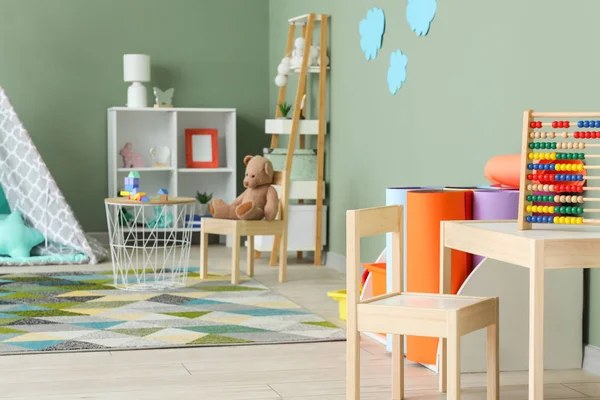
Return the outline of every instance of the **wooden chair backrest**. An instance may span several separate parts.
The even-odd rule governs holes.
[[[286,216],[284,215],[285,205],[289,203],[289,199],[285,197],[284,193],[285,193],[284,187],[286,182],[286,176],[285,171],[274,171],[273,181],[273,185],[279,186],[283,189],[279,191],[280,198],[279,196],[279,201],[278,214],[276,219],[281,220],[286,220]]]
[[[403,206],[387,206],[374,208],[347,211],[347,242],[346,246],[347,258],[347,300],[349,308],[349,315],[355,311],[360,298],[360,271],[361,265],[360,250],[361,238],[365,237],[392,233],[392,241],[392,292],[401,293],[403,286],[403,246],[404,214]],[[390,260],[387,260],[389,269]]]

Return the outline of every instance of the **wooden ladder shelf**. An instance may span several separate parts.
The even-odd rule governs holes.
[[[281,189],[280,196],[290,197],[290,186],[294,185],[290,180],[293,159],[296,143],[300,149],[306,148],[306,134],[299,134],[299,129],[309,102],[310,96],[307,96],[307,82],[308,72],[319,76],[318,103],[317,161],[316,195],[309,200],[315,200],[316,212],[316,228],[314,254],[314,265],[322,265],[324,181],[324,161],[326,124],[326,86],[328,66],[326,62],[321,62],[319,68],[309,66],[310,52],[316,24],[320,22],[320,60],[326,60],[328,47],[328,29],[329,15],[315,13],[289,19],[289,27],[285,57],[290,57],[294,45],[297,25],[302,27],[301,35],[305,40],[301,68],[292,68],[290,74],[297,72],[299,74],[289,137],[285,167],[286,181],[290,183]],[[275,119],[282,117],[279,105],[285,101],[287,92],[287,84],[279,88]],[[274,241],[270,259],[270,265],[276,266],[280,240],[277,236]],[[277,148],[279,144],[279,134],[272,133],[270,148]],[[302,251],[298,251],[298,258],[302,259]],[[306,199],[297,198],[299,203],[303,203]],[[261,256],[257,251],[256,257]]]

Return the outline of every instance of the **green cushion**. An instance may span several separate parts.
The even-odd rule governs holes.
[[[40,232],[33,228],[26,226],[20,213],[17,210],[4,219],[0,220],[0,255],[8,255],[12,257],[29,257],[32,248],[44,241],[44,237]]]

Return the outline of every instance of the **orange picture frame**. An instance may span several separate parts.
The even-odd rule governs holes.
[[[214,129],[185,129],[186,143],[186,164],[187,168],[219,168],[218,138],[218,130]],[[198,136],[209,136],[210,140],[210,152],[207,152],[202,146],[206,147],[206,143],[198,142],[195,143],[195,139],[205,139]],[[195,153],[194,149],[199,145],[201,148],[201,154]]]

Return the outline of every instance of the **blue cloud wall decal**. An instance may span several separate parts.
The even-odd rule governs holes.
[[[390,64],[387,77],[389,89],[391,94],[395,95],[402,86],[406,79],[406,72],[408,59],[407,55],[403,54],[401,50],[398,50],[390,54]]]
[[[418,36],[427,35],[430,28],[430,25],[434,18],[437,10],[437,0],[408,0],[406,12],[408,22],[411,28]]]
[[[360,45],[367,61],[376,58],[378,52],[381,48],[385,29],[385,16],[383,10],[379,8],[373,8],[367,12],[366,17],[359,23],[359,30],[361,38]]]

